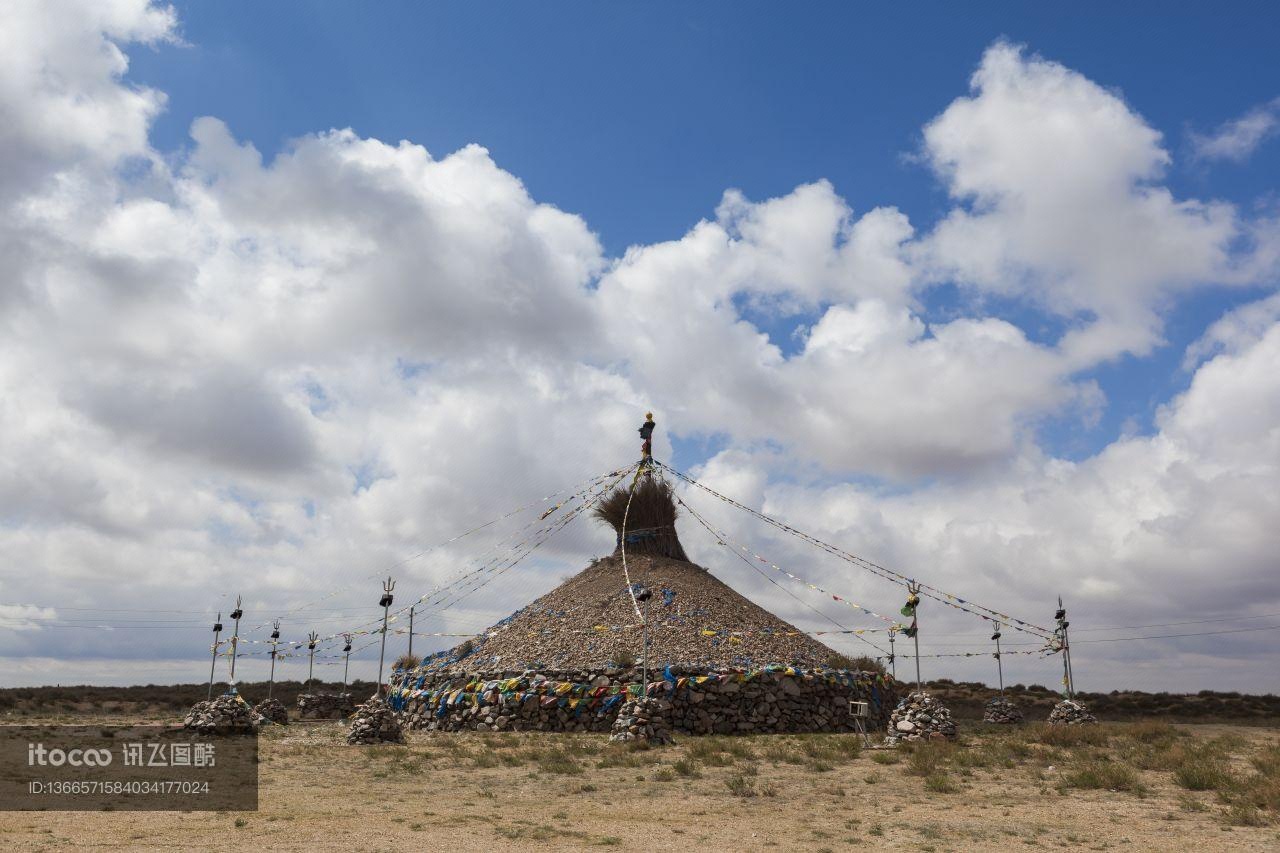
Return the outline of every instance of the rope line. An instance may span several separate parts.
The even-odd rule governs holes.
[[[630,596],[634,612],[642,624],[646,621],[639,607],[638,601],[634,587],[630,579],[626,553],[627,532],[626,527],[632,502],[640,477],[643,472],[643,461],[636,466],[636,472],[631,485],[622,521],[619,546],[621,555],[621,561],[627,589]]]
[[[681,499],[677,496],[677,503],[682,506],[715,538],[717,542],[776,587],[807,608],[838,627],[842,631],[822,633],[849,633],[883,654],[889,654],[882,647],[864,638],[858,633],[817,608],[801,599],[760,569],[748,559],[737,551],[695,511]]]
[[[655,462],[662,468],[681,480],[704,491],[725,502],[780,530],[803,540],[843,560],[896,583],[917,584],[920,588],[920,593],[945,605],[971,614],[988,621],[1005,623],[1011,628],[1048,640],[1052,639],[1052,632],[1045,628],[969,601],[918,581],[905,575],[843,550],[814,536],[764,514],[718,492],[662,462]]]

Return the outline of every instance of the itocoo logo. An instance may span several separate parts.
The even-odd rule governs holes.
[[[102,767],[112,764],[112,755],[109,749],[85,749],[75,748],[68,750],[57,748],[47,749],[43,743],[28,743],[28,766],[95,766]]]

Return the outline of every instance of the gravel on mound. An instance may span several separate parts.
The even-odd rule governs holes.
[[[651,592],[651,599],[641,603],[650,625],[649,668],[678,664],[712,668],[791,664],[808,668],[828,666],[836,652],[743,597],[703,568],[689,562],[647,555],[628,556],[627,565],[632,582]],[[580,573],[470,641],[424,661],[427,668],[454,671],[479,671],[536,669],[590,669],[640,654],[642,633],[625,583],[620,556],[611,556],[597,560]]]

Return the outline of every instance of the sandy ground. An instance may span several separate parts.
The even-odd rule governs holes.
[[[1012,766],[951,767],[945,774],[953,791],[928,790],[925,777],[909,773],[908,754],[852,749],[851,736],[761,737],[730,739],[683,738],[677,746],[640,752],[607,743],[603,735],[411,734],[406,746],[350,747],[343,744],[341,723],[276,728],[262,737],[260,808],[257,812],[163,813],[0,812],[0,848],[11,850],[307,850],[582,849],[613,846],[659,850],[697,848],[702,851],[900,849],[928,851],[1051,848],[1078,850],[1280,850],[1280,825],[1231,826],[1215,793],[1185,791],[1164,771],[1140,771],[1142,793],[1064,788],[1061,775],[1079,758],[1072,750],[1037,746]],[[1233,761],[1244,767],[1257,749],[1280,741],[1275,729],[1216,726],[1181,727],[1195,740],[1228,739]],[[1002,733],[968,732],[956,754],[977,753]]]

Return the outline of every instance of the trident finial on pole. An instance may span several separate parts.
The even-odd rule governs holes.
[[[319,636],[317,632],[311,631],[308,635],[308,644],[310,661],[309,666],[309,672],[307,684],[310,691],[313,679],[314,659],[315,650]]]
[[[913,581],[909,581],[907,586],[908,596],[907,602],[900,610],[901,615],[911,617],[912,621],[910,625],[903,629],[904,634],[913,639],[916,675],[916,684],[917,692],[922,692],[922,681],[920,671],[920,662],[918,640],[918,618],[917,611],[920,600],[920,586]]]
[[[1063,655],[1064,671],[1063,682],[1065,695],[1070,699],[1074,697],[1074,686],[1068,634],[1069,623],[1066,618],[1066,610],[1061,596],[1058,596],[1058,608],[1055,614],[1057,625],[1055,632],[1059,642],[1060,649]]]
[[[996,650],[993,657],[997,660],[998,672],[999,696],[1004,697],[1001,650],[1000,651],[1001,625],[997,621],[995,631],[991,638],[995,643]]]
[[[888,639],[890,646],[890,652],[888,658],[891,668],[891,676],[896,684],[896,656],[894,646],[897,631],[895,627],[888,628]]]
[[[377,696],[382,697],[382,680],[385,654],[386,638],[389,619],[389,608],[393,601],[392,592],[395,586],[394,580],[389,576],[383,585],[384,593],[380,600],[379,604],[384,607],[384,622],[382,630],[382,636],[377,687]]]
[[[270,654],[271,660],[269,684],[268,699],[272,698],[274,682],[274,671],[277,655],[277,650],[280,633],[280,628],[281,620],[277,618],[272,620],[273,631],[270,636],[271,642],[271,650]]]
[[[230,686],[233,693],[235,689],[235,670],[238,653],[238,632],[240,620],[243,614],[241,596],[237,595],[236,609],[230,614],[235,623],[234,631],[232,641],[232,657],[230,671]]]
[[[344,632],[343,636],[345,644],[343,650],[345,657],[343,687],[343,692],[346,692],[348,682],[349,664],[350,653],[352,648],[352,634]]]

